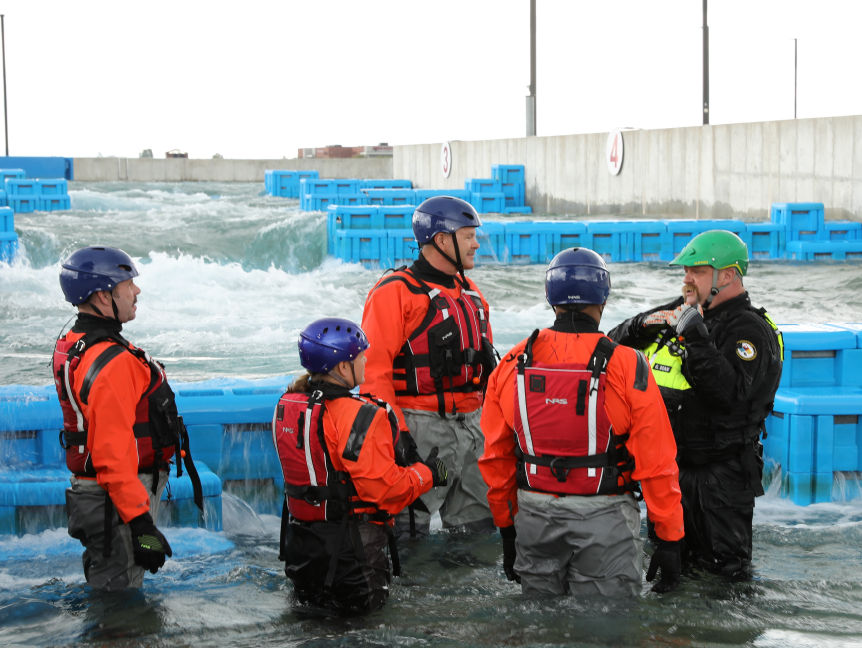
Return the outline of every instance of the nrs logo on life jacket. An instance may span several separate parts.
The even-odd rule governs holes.
[[[521,488],[563,495],[588,495],[624,492],[633,488],[628,478],[633,462],[625,447],[626,435],[615,435],[605,408],[606,367],[615,346],[608,338],[601,338],[588,364],[532,364],[532,346],[539,334],[537,329],[530,338],[518,362],[515,395],[515,430],[519,451],[518,484]]]

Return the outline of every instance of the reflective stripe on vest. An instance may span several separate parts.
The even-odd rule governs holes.
[[[658,386],[680,391],[690,389],[690,385],[682,373],[682,362],[685,352],[685,348],[673,334],[673,329],[667,329],[659,334],[655,341],[643,350],[644,354],[647,358],[655,380]]]
[[[601,338],[587,364],[532,364],[532,346],[540,331],[534,331],[519,359],[516,375],[515,432],[519,450],[519,487],[562,495],[572,494],[589,495],[622,492],[629,489],[620,477],[623,470],[631,470],[630,458],[624,446],[625,438],[614,434],[605,407],[606,367],[615,346],[608,338]]]

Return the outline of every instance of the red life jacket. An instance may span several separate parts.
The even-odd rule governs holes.
[[[396,396],[437,394],[440,414],[445,415],[444,393],[449,392],[468,392],[483,391],[489,374],[496,364],[494,349],[488,337],[488,320],[481,297],[478,292],[463,284],[460,296],[456,300],[438,288],[432,288],[405,267],[379,283],[377,288],[392,281],[402,281],[413,294],[425,294],[429,300],[428,311],[420,324],[408,337],[393,364],[393,378]]]
[[[619,493],[635,488],[627,478],[634,464],[624,445],[628,435],[615,435],[605,408],[606,367],[616,345],[608,338],[602,336],[586,366],[571,363],[532,365],[532,346],[540,331],[535,330],[518,361],[515,396],[515,429],[519,452],[517,479],[520,488],[562,495],[590,495]]]
[[[139,472],[157,471],[168,467],[171,459],[183,443],[187,444],[187,434],[177,411],[173,393],[167,382],[163,368],[149,357],[145,351],[131,346],[127,341],[115,333],[107,331],[90,331],[78,337],[71,331],[57,341],[53,356],[53,374],[63,414],[63,428],[61,443],[66,451],[66,465],[77,476],[96,477],[87,445],[87,422],[84,418],[81,404],[87,404],[90,390],[98,374],[112,359],[125,352],[130,353],[149,368],[151,375],[149,386],[136,406],[134,432],[138,453]],[[94,360],[82,382],[77,396],[72,390],[73,377],[83,355],[93,345],[108,340],[113,342]]]
[[[323,425],[323,415],[326,398],[323,391],[316,389],[310,394],[298,392],[286,392],[280,398],[275,410],[273,422],[273,439],[283,471],[287,509],[292,517],[304,522],[341,520],[346,516],[354,515],[357,509],[373,511],[367,518],[376,521],[386,521],[390,516],[376,507],[374,503],[365,502],[358,499],[356,490],[347,472],[335,470],[326,443]],[[351,431],[351,437],[344,452],[346,457],[354,460],[358,457],[364,437],[378,407],[386,407],[397,458],[403,454],[397,419],[394,413],[386,403],[373,398],[353,395],[336,387],[340,394],[360,401],[364,404]]]

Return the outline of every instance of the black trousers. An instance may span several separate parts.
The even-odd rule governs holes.
[[[391,568],[386,551],[388,536],[386,528],[379,524],[350,520],[342,522],[291,522],[288,526],[282,554],[285,559],[285,574],[293,583],[298,601],[346,615],[363,614],[379,609],[386,602],[391,576]]]
[[[755,497],[762,492],[759,471],[748,457],[740,457],[699,465],[680,465],[679,480],[682,496],[685,531],[685,560],[734,579],[746,579],[751,576],[753,511]],[[753,448],[747,448],[742,452],[753,452]]]

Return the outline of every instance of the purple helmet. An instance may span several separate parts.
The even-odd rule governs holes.
[[[59,281],[66,300],[76,306],[86,301],[92,293],[100,291],[110,291],[121,282],[138,276],[138,272],[130,256],[118,248],[95,246],[78,249],[72,253],[62,265]]]
[[[578,247],[561,251],[551,261],[546,272],[545,287],[547,301],[552,306],[571,304],[604,304],[609,294],[611,285],[610,276],[603,258],[593,250]]]
[[[352,361],[369,346],[366,335],[358,325],[346,319],[338,318],[325,318],[314,321],[301,331],[298,343],[301,365],[312,374],[328,373],[341,361]]]

